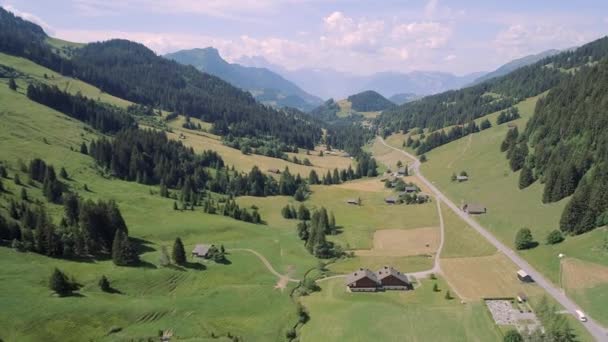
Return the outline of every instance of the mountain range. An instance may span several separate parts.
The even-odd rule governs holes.
[[[552,50],[547,50],[537,54],[528,55],[511,61],[501,66],[495,70],[484,75],[474,80],[471,85],[479,84],[487,80],[505,75],[521,67],[533,64],[545,58],[558,54],[561,50],[551,49]]]
[[[302,110],[308,111],[322,103],[321,99],[304,91],[295,84],[289,81],[278,74],[266,68],[256,67],[250,67],[229,63],[222,58],[217,49],[211,47],[183,50],[165,55],[164,57],[178,62],[182,64],[191,65],[200,70],[218,77],[242,89],[250,92],[258,101],[275,106],[282,107],[293,107]]]
[[[372,89],[385,97],[389,97],[401,93],[413,93],[419,95],[428,95],[465,86],[481,76],[485,72],[477,72],[461,76],[443,72],[427,71],[415,71],[407,73],[393,72],[381,72],[368,75],[359,75],[338,71],[328,68],[305,68],[290,70],[271,63],[261,56],[244,56],[236,60],[237,63],[253,67],[267,68],[298,84],[301,88],[322,98],[330,98],[341,99],[353,94]]]

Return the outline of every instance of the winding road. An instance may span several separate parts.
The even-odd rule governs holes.
[[[571,314],[577,317],[576,310],[580,308],[559,289],[538,272],[526,261],[515,252],[502,243],[485,228],[463,211],[428,180],[423,175],[420,170],[420,161],[410,153],[394,147],[387,144],[382,137],[378,137],[379,141],[387,147],[400,152],[415,162],[411,165],[411,169],[418,177],[435,195],[438,201],[444,202],[450,209],[491,243],[521,269],[528,273],[534,280],[537,285],[541,287],[567,310]],[[598,341],[608,341],[608,334],[605,328],[589,317],[588,321],[582,323],[589,333]],[[436,267],[439,259],[437,256],[436,263]]]

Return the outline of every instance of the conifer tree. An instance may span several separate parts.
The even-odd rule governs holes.
[[[55,268],[49,280],[49,288],[61,297],[67,296],[72,294],[72,292],[75,288],[74,284],[71,283],[66,275],[61,271],[57,268]]]
[[[100,288],[103,292],[111,292],[111,288],[109,280],[107,279],[105,275],[102,275],[102,276],[99,281],[98,284]]]
[[[184,246],[181,239],[178,236],[175,241],[173,246],[172,257],[174,262],[178,265],[184,265],[186,262],[186,254],[184,248]]]

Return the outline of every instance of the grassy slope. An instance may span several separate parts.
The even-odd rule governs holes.
[[[161,244],[170,246],[177,235],[182,237],[187,249],[200,242],[222,243],[227,247],[243,247],[262,251],[279,272],[294,264],[297,276],[316,264],[292,231],[278,227],[253,225],[218,216],[207,215],[200,212],[178,212],[172,210],[172,202],[150,193],[157,188],[102,178],[95,169],[94,162],[90,157],[71,151],[70,147],[77,149],[82,141],[89,141],[94,135],[85,132],[83,124],[28,100],[23,94],[10,91],[4,79],[0,83],[0,139],[7,148],[0,149],[0,160],[9,161],[11,177],[17,169],[17,160],[41,157],[57,167],[65,167],[72,178],[68,183],[70,188],[80,192],[84,197],[116,199],[133,236],[147,241],[148,250],[142,257],[151,268],[117,268],[109,261],[83,263],[51,259],[33,254],[20,255],[8,248],[1,246],[0,251],[4,271],[0,283],[0,300],[3,308],[0,318],[0,337],[9,340],[68,340],[101,339],[112,326],[121,326],[123,331],[108,340],[156,335],[158,329],[174,329],[178,337],[202,337],[230,332],[243,336],[248,340],[274,340],[283,338],[285,329],[295,321],[294,308],[287,291],[283,293],[273,289],[276,278],[268,273],[259,260],[251,255],[241,252],[230,255],[231,265],[210,265],[207,271],[155,269]],[[51,296],[45,284],[54,266],[62,268],[84,285],[82,298],[57,299]],[[126,294],[110,296],[98,292],[96,283],[101,274],[107,275],[116,287]],[[41,197],[40,190],[31,186],[27,189],[31,197]],[[60,206],[48,205],[57,220],[62,210]],[[4,181],[11,192],[17,194],[21,190],[10,181]],[[5,211],[8,194],[3,194],[0,204]],[[85,183],[92,192],[82,192]]]
[[[442,146],[428,153],[429,161],[422,166],[424,174],[457,203],[469,201],[487,206],[488,213],[476,218],[504,243],[512,247],[516,231],[523,226],[531,229],[536,240],[541,243],[537,248],[521,253],[532,265],[555,283],[559,283],[560,264],[557,255],[562,252],[571,257],[608,266],[608,260],[605,253],[600,252],[599,246],[602,242],[601,231],[597,230],[580,236],[568,237],[565,242],[554,246],[544,245],[545,236],[552,230],[558,228],[560,216],[568,198],[556,203],[542,204],[542,184],[536,183],[524,190],[519,190],[518,185],[519,172],[513,173],[510,169],[504,153],[500,153],[499,147],[509,128],[504,124],[496,127],[495,122],[498,112],[488,116],[494,126],[489,129]],[[606,310],[608,299],[604,296],[597,297],[593,295],[599,289],[579,290],[574,298],[591,314],[607,325]],[[521,131],[531,116],[538,97],[534,97],[517,104],[523,117],[515,121]],[[453,183],[450,179],[452,173],[458,173],[463,170],[467,171],[470,177],[469,182]],[[394,146],[401,147],[402,137],[387,140]]]
[[[230,166],[234,165],[237,169],[248,172],[253,166],[258,166],[262,172],[267,172],[268,169],[277,168],[282,171],[287,166],[292,174],[299,174],[303,177],[307,178],[311,170],[315,170],[320,177],[326,174],[328,170],[339,169],[345,169],[354,162],[348,157],[344,157],[336,155],[327,155],[320,157],[318,151],[312,151],[310,155],[306,155],[305,150],[298,153],[288,153],[290,158],[295,156],[302,161],[306,158],[310,160],[313,166],[307,166],[290,162],[281,159],[252,154],[248,155],[243,154],[241,151],[222,144],[221,137],[213,134],[181,128],[185,118],[181,117],[169,123],[169,125],[174,132],[168,134],[170,138],[178,139],[180,132],[187,138],[181,141],[187,146],[191,146],[197,151],[211,149],[221,154],[225,162]]]
[[[495,327],[489,314],[481,303],[461,305],[458,299],[448,300],[444,299],[444,292],[447,286],[442,280],[437,281],[442,291],[438,293],[432,292],[432,281],[424,280],[421,287],[413,291],[403,292],[367,293],[346,293],[342,279],[335,279],[322,284],[322,292],[303,298],[303,303],[312,312],[312,319],[302,330],[302,341],[372,341],[427,341],[431,339],[437,341],[497,341],[502,340],[499,330]]]

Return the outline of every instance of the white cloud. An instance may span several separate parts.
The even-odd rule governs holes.
[[[449,27],[437,22],[414,22],[412,23],[399,25],[393,28],[391,35],[395,41],[414,43],[420,47],[425,47],[434,49],[445,45],[451,35],[452,31]]]
[[[451,55],[446,55],[448,56],[444,57],[444,61],[447,61],[448,62],[453,60],[457,58],[456,55],[452,54],[449,54]]]
[[[571,47],[583,44],[591,39],[587,35],[578,31],[558,25],[534,24],[535,25],[513,24],[498,33],[493,43],[495,48],[499,54],[511,58],[520,57],[527,54],[534,53],[549,49],[558,49]]]
[[[377,47],[384,33],[385,27],[385,23],[379,20],[369,21],[364,19],[357,21],[352,18],[346,16],[341,12],[334,12],[323,19],[324,23],[325,33],[319,40],[324,44],[340,48],[352,49],[359,51],[371,51]]]
[[[55,35],[55,29],[39,17],[31,13],[22,11],[16,8],[10,4],[3,4],[2,7],[7,10],[11,12],[17,16],[37,24],[42,27],[47,34],[51,35]]]

